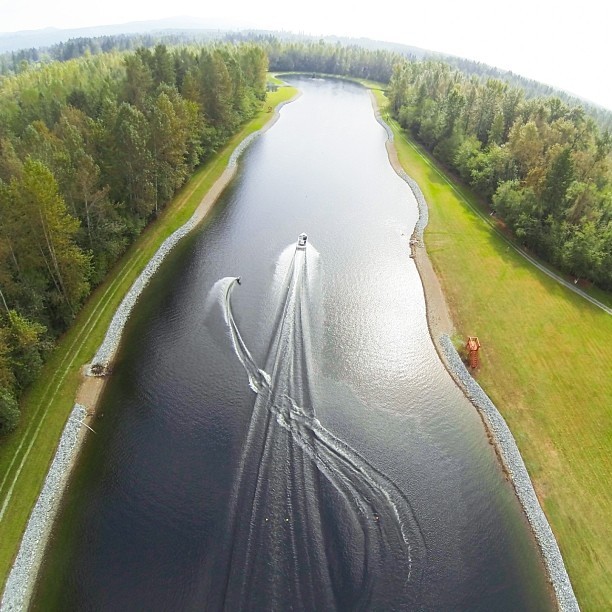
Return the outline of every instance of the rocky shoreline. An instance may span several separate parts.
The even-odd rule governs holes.
[[[151,259],[125,296],[114,315],[104,339],[88,368],[87,375],[92,376],[106,375],[109,371],[120,343],[125,326],[134,307],[139,297],[169,252],[177,245],[179,241],[193,230],[203,218],[223,189],[233,177],[236,171],[238,159],[252,142],[259,136],[270,128],[277,120],[280,109],[297,98],[296,96],[290,100],[281,103],[276,107],[274,117],[263,128],[252,133],[242,140],[232,153],[228,161],[227,169],[219,179],[220,184],[216,184],[211,190],[215,192],[215,197],[209,201],[205,198],[188,221],[165,240]]]
[[[0,612],[15,612],[27,609],[34,587],[48,538],[73,466],[85,437],[86,417],[94,412],[99,393],[89,394],[95,398],[92,405],[75,404],[62,433],[55,456],[47,474],[43,487],[31,514],[15,560],[8,577],[0,604]],[[190,219],[165,240],[128,291],[114,315],[103,341],[85,372],[90,378],[85,380],[81,386],[86,386],[88,382],[109,374],[119,345],[124,328],[139,297],[165,258],[181,239],[194,229],[206,215],[223,190],[236,173],[238,159],[248,146],[278,120],[280,109],[297,98],[299,94],[290,99],[277,105],[272,118],[263,127],[244,138],[232,152],[226,169],[200,203]],[[88,395],[80,389],[78,395]]]
[[[80,447],[83,434],[82,420],[86,417],[85,407],[75,404],[62,433],[58,447],[44,482],[41,492],[29,518],[18,553],[8,577],[0,606],[0,612],[13,612],[25,610],[33,591],[36,576],[53,523],[58,510],[62,494],[66,486],[71,467]]]
[[[87,375],[94,376],[108,373],[119,345],[124,329],[132,310],[141,294],[165,258],[181,239],[187,235],[198,224],[194,214],[188,221],[167,238],[164,241],[135,281],[125,296],[115,313],[112,319],[104,339],[90,364]]]
[[[516,493],[540,548],[548,574],[554,590],[559,609],[563,611],[578,611],[579,607],[554,535],[541,507],[512,433],[504,419],[488,396],[468,371],[448,335],[444,334],[439,339],[445,358],[445,362],[453,377],[463,389],[466,395],[478,410],[486,425],[487,429],[493,437],[502,462],[515,489]]]
[[[386,131],[388,139],[387,146],[391,163],[395,171],[410,187],[418,204],[419,216],[411,241],[412,251],[423,282],[427,307],[428,323],[432,338],[446,368],[468,398],[477,409],[497,449],[503,465],[512,483],[540,549],[548,576],[553,588],[559,610],[565,612],[578,611],[579,607],[556,540],[539,502],[514,437],[501,414],[482,388],[470,374],[447,333],[440,333],[439,319],[445,319],[444,314],[431,312],[439,308],[431,293],[432,281],[424,277],[433,273],[424,248],[423,234],[428,222],[428,209],[426,201],[417,183],[401,167],[393,145],[394,135],[390,127],[381,117],[373,94],[372,97],[376,119]]]
[[[418,241],[421,246],[424,246],[423,237],[424,231],[429,221],[428,207],[424,197],[417,183],[405,171],[398,162],[394,164],[392,159],[392,165],[395,171],[410,187],[417,202],[419,214],[412,237]],[[393,148],[394,138],[394,134],[391,128],[382,118],[378,110],[376,101],[372,93],[371,96],[372,103],[374,107],[376,120],[386,130],[388,143]]]

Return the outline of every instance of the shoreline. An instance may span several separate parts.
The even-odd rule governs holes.
[[[226,168],[206,193],[187,222],[165,239],[127,292],[114,314],[103,340],[90,364],[85,364],[81,371],[82,379],[76,393],[75,402],[64,427],[40,493],[29,517],[17,554],[9,572],[0,601],[0,612],[12,612],[27,609],[32,596],[46,547],[66,488],[86,438],[87,430],[95,433],[91,425],[110,374],[126,323],[140,295],[167,255],[181,239],[194,230],[208,215],[224,190],[235,176],[239,157],[253,141],[272,127],[280,117],[280,110],[286,105],[296,100],[302,94],[298,91],[291,99],[279,103],[274,109],[272,116],[264,126],[248,135],[236,146],[229,159]],[[102,375],[93,373],[91,368],[101,371]]]
[[[376,119],[387,133],[386,147],[390,163],[394,170],[410,186],[419,208],[419,217],[410,240],[411,254],[422,282],[426,306],[426,319],[432,341],[445,368],[478,412],[483,422],[487,434],[498,456],[503,470],[511,482],[539,549],[558,609],[562,611],[579,611],[579,607],[555,537],[538,500],[532,483],[513,435],[502,415],[465,366],[450,338],[455,329],[441,286],[425,247],[423,233],[428,221],[427,203],[417,183],[408,176],[400,163],[394,144],[394,135],[389,125],[382,119],[376,98],[369,89],[370,96]]]
[[[196,228],[208,215],[220,196],[236,174],[240,156],[253,141],[272,127],[280,117],[280,109],[299,98],[302,92],[298,92],[292,98],[277,105],[270,120],[260,129],[246,136],[236,147],[230,157],[226,168],[204,196],[187,222],[165,239],[126,294],[115,313],[104,338],[90,364],[84,365],[82,381],[77,391],[76,401],[86,407],[88,419],[92,417],[96,412],[102,393],[111,374],[116,353],[120,344],[124,327],[140,295],[167,255],[180,240]],[[102,368],[104,374],[94,374],[91,369],[97,367]]]
[[[16,558],[10,571],[0,605],[0,611],[25,609],[31,597],[42,558],[64,492],[87,433],[81,423],[91,423],[109,376],[90,375],[91,365],[98,365],[110,371],[120,342],[123,329],[140,294],[165,257],[176,244],[205,218],[222,192],[235,175],[237,159],[251,142],[274,125],[283,106],[299,97],[299,93],[291,99],[278,105],[272,118],[259,130],[247,136],[235,149],[225,170],[205,195],[189,220],[164,241],[127,293],[116,312],[105,337],[79,387],[74,407],[63,430],[57,450],[38,499],[33,509]],[[514,439],[502,416],[464,366],[449,338],[455,328],[441,287],[423,243],[423,232],[427,223],[427,205],[415,182],[406,174],[398,160],[390,127],[382,120],[374,97],[370,91],[376,118],[388,133],[386,147],[392,168],[411,187],[419,206],[419,217],[411,241],[411,250],[424,290],[428,326],[431,338],[444,366],[478,411],[501,462],[502,467],[509,476],[539,548],[560,610],[575,610],[579,609],[555,539],[541,508]],[[9,596],[9,585],[17,567],[19,591],[12,600]],[[29,537],[30,523],[35,520]],[[42,515],[46,523],[38,523]]]
[[[236,174],[238,159],[246,149],[254,140],[273,126],[279,118],[279,111],[285,105],[294,101],[300,96],[299,91],[294,97],[277,105],[271,118],[262,128],[246,136],[235,148],[230,157],[226,168],[205,195],[187,222],[166,238],[129,290],[120,304],[112,319],[104,339],[87,370],[87,376],[91,378],[103,377],[110,373],[121,339],[124,327],[140,295],[167,255],[178,243],[184,237],[196,228],[206,217],[221,194]],[[83,384],[88,384],[86,379]]]

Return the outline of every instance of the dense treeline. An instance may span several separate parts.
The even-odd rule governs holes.
[[[468,77],[443,62],[410,61],[393,52],[309,41],[283,41],[260,35],[255,44],[167,49],[163,44],[122,54],[117,51],[31,67],[0,81],[0,433],[13,426],[18,415],[16,397],[33,379],[55,337],[67,327],[91,289],[152,217],[163,207],[199,163],[218,148],[253,113],[264,98],[268,60],[272,69],[344,75],[388,82],[393,116],[437,157],[491,203],[496,213],[525,245],[566,272],[612,290],[612,140],[580,106],[569,106],[557,98],[527,98],[524,91],[499,80]]]
[[[62,62],[88,55],[95,55],[104,53],[132,51],[141,48],[151,49],[160,44],[169,47],[199,43],[211,42],[224,37],[217,32],[203,31],[196,34],[181,32],[161,34],[120,34],[92,37],[77,37],[45,47],[33,48],[26,48],[0,53],[0,75],[11,75],[31,69],[33,65],[50,63],[56,61]]]
[[[0,434],[13,428],[18,416],[16,397],[34,378],[53,339],[65,330],[93,286],[99,283],[118,256],[193,172],[194,168],[228,139],[246,119],[256,113],[265,97],[267,58],[261,49],[251,45],[177,49],[172,51],[160,44],[152,50],[142,48],[130,54],[111,53],[60,63],[54,63],[4,79],[0,86]]]
[[[388,57],[401,58],[413,61],[441,61],[457,69],[469,77],[474,75],[484,82],[491,78],[502,81],[523,90],[527,99],[538,97],[557,97],[570,106],[582,106],[588,115],[593,117],[602,130],[612,129],[612,111],[535,80],[479,62],[403,44],[378,41],[362,38],[358,39],[332,36],[327,36],[318,41],[310,36],[286,32],[187,30],[145,34],[120,34],[92,37],[78,37],[46,47],[21,49],[0,54],[0,75],[17,73],[28,69],[34,64],[56,61],[65,61],[86,55],[132,50],[140,47],[151,48],[159,44],[170,46],[209,43],[215,40],[233,44],[252,43],[270,50],[273,69],[277,69],[274,59],[283,55],[283,65],[302,65],[301,70],[307,70],[305,62],[322,63],[341,48],[340,54],[351,59],[336,64],[335,73],[358,76],[360,63],[372,64],[372,52],[378,54],[378,62],[386,63]],[[319,57],[316,61],[311,52],[306,53],[300,46],[318,49]],[[354,66],[351,70],[342,71],[343,63]],[[286,54],[279,50],[285,47],[289,50]],[[387,83],[389,77],[377,79]],[[334,60],[329,59],[333,69]],[[300,56],[306,61],[299,62]],[[381,75],[389,71],[379,71]]]
[[[284,42],[274,37],[267,37],[258,39],[258,44],[265,50],[268,56],[271,70],[284,71],[299,71],[348,76],[388,83],[393,73],[393,66],[403,59],[400,55],[382,50],[370,51],[358,45],[344,46],[339,44],[331,45],[322,41],[300,42]]]
[[[509,71],[496,68],[483,63],[456,57],[445,56],[434,59],[448,64],[469,77],[475,75],[483,82],[492,79],[503,81],[512,87],[520,89],[524,91],[526,99],[537,98],[548,98],[553,97],[558,98],[571,107],[581,106],[585,111],[587,115],[593,118],[601,130],[612,129],[612,111],[571,94],[535,80],[527,78]]]
[[[396,66],[389,87],[392,112],[404,128],[408,130],[442,161],[492,204],[493,209],[524,245],[568,274],[591,281],[608,290],[612,289],[612,140],[609,132],[602,133],[581,107],[569,107],[557,98],[525,99],[523,91],[498,80],[469,79],[445,64],[436,62],[416,63],[402,62]]]
[[[304,40],[304,36],[290,36],[280,37],[272,35],[252,33],[227,33],[223,35],[217,34],[224,42],[234,44],[255,44],[268,54],[271,70],[290,71],[296,70],[367,78],[387,83],[391,77],[394,64],[402,59],[402,55],[381,49],[373,50],[360,45],[329,44],[319,40]],[[215,33],[204,32],[190,35],[185,33],[160,36],[148,35],[119,35],[90,38],[77,38],[42,49],[28,49],[0,54],[0,74],[15,74],[28,70],[38,63],[57,61],[61,62],[89,55],[153,47],[162,44],[170,46],[184,44],[194,39],[213,38]]]

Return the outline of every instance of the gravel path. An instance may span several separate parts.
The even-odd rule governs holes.
[[[438,308],[436,300],[429,300],[427,293],[428,283],[423,282],[426,292],[427,314],[434,342],[447,369],[479,412],[499,451],[502,462],[508,474],[531,527],[541,552],[548,575],[553,587],[559,610],[566,612],[578,611],[579,607],[554,535],[540,505],[513,435],[502,416],[490,399],[470,374],[446,333],[439,334],[439,327],[431,326],[431,320],[438,317],[430,311]],[[424,248],[423,233],[428,222],[427,203],[417,183],[407,175],[400,165],[393,146],[394,134],[379,114],[375,99],[372,95],[376,118],[386,131],[393,153],[392,164],[397,173],[403,178],[410,187],[418,203],[419,215],[412,240],[416,240],[415,247]],[[419,266],[419,256],[416,261]]]
[[[64,429],[55,455],[48,472],[40,494],[30,516],[18,553],[7,580],[2,600],[0,604],[0,612],[17,611],[25,610],[33,589],[37,573],[52,524],[56,516],[62,494],[66,486],[71,467],[79,449],[84,427],[82,422],[86,415],[85,407],[75,404]]]

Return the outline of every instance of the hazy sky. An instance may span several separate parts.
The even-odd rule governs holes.
[[[408,44],[482,61],[564,89],[612,109],[612,84],[610,62],[612,58],[612,3],[608,0],[584,0],[568,3],[564,0],[509,0],[505,2],[490,0],[431,0],[405,1],[390,0],[367,3],[342,0],[309,0],[305,2],[270,0],[225,0],[210,2],[199,0],[104,0],[97,2],[82,0],[34,0],[26,2],[0,0],[0,31],[5,32],[54,26],[62,28],[98,25],[185,15],[216,22],[223,28],[235,22],[238,26],[291,31],[317,35],[333,34],[365,37]]]

